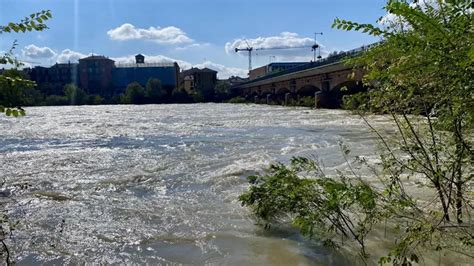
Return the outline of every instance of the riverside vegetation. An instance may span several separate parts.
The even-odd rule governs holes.
[[[384,8],[393,19],[388,21],[384,18],[383,26],[357,23],[337,18],[332,26],[338,29],[360,31],[383,39],[379,44],[355,58],[346,61],[357,69],[365,70],[364,83],[371,88],[367,93],[355,95],[345,99],[345,105],[359,113],[377,137],[379,142],[378,156],[380,163],[371,164],[362,157],[351,161],[349,148],[341,144],[341,149],[350,171],[328,176],[316,161],[306,158],[293,158],[289,164],[273,164],[263,173],[248,177],[250,188],[239,197],[242,205],[250,207],[257,218],[266,228],[275,223],[290,220],[303,234],[317,239],[330,246],[343,248],[345,240],[356,244],[363,262],[368,263],[374,259],[369,256],[375,251],[367,249],[367,241],[376,228],[387,226],[396,232],[386,240],[391,242],[391,247],[387,254],[377,260],[381,264],[409,265],[420,262],[424,254],[435,252],[452,252],[469,260],[474,259],[474,230],[472,218],[473,200],[474,155],[472,146],[474,137],[473,121],[474,117],[473,63],[474,59],[472,1],[462,0],[413,1],[389,0]],[[395,136],[387,137],[371,125],[367,118],[367,112],[388,114],[396,128]],[[374,183],[364,178],[358,167],[366,167],[378,182]]]
[[[99,95],[89,94],[75,84],[66,84],[63,88],[63,92],[59,95],[48,95],[42,92],[36,87],[34,82],[28,82],[28,77],[24,72],[17,69],[9,69],[4,71],[0,76],[6,79],[14,79],[23,80],[24,82],[12,84],[13,83],[0,83],[0,103],[4,106],[11,106],[12,104],[16,106],[53,106],[76,105],[122,104],[151,104],[174,103],[193,103],[214,101],[215,102],[224,102],[231,98],[234,94],[230,89],[228,84],[217,84],[212,94],[206,97],[199,91],[191,93],[187,93],[184,89],[177,88],[170,90],[163,86],[160,80],[156,78],[149,78],[144,87],[137,82],[132,82],[126,86],[124,93],[110,97],[103,97]],[[15,116],[16,112],[11,113],[7,113]]]
[[[35,83],[18,74],[14,69],[13,71],[9,71],[5,74],[0,76],[0,113],[4,113],[8,116],[18,116],[25,115],[24,111],[21,107],[24,102],[25,91],[34,87]],[[26,17],[19,22],[11,22],[4,26],[0,25],[0,34],[25,32],[40,31],[47,29],[47,26],[44,22],[50,19],[53,16],[49,10],[43,10],[45,11],[38,12]],[[23,65],[21,62],[16,59],[13,53],[17,45],[15,40],[10,50],[3,55],[0,56],[0,65],[10,65],[17,68]]]

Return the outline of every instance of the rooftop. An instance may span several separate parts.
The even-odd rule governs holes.
[[[79,59],[79,61],[88,60],[106,60],[113,61],[113,60],[108,58],[104,56],[98,55],[93,55],[83,58]]]
[[[187,75],[191,74],[196,73],[208,72],[217,73],[217,71],[207,68],[200,69],[198,68],[193,67],[193,68],[186,70],[182,71],[181,74],[182,75],[184,76]]]
[[[72,66],[76,66],[79,64],[77,63],[72,63],[68,62],[70,63],[57,63],[51,66],[53,69],[53,67],[62,68],[68,68]]]
[[[174,67],[175,62],[163,62],[161,63],[122,63],[116,64],[116,67],[119,68],[134,68],[153,67]]]

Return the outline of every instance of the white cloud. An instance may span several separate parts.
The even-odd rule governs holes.
[[[177,47],[174,49],[179,50],[180,50],[180,51],[192,49],[199,48],[209,47],[212,44],[208,43],[195,43],[181,47]]]
[[[167,27],[163,28],[157,27],[150,27],[147,29],[142,28],[138,28],[133,25],[129,23],[125,23],[118,27],[107,31],[107,35],[113,40],[125,41],[126,40],[147,40],[154,41],[161,44],[177,44],[190,43],[194,41],[187,36],[185,32],[179,28],[172,26]]]
[[[283,32],[276,36],[260,37],[252,39],[239,38],[225,44],[225,51],[229,54],[235,54],[235,48],[246,48],[248,45],[254,49],[253,56],[265,56],[264,62],[268,62],[268,56],[275,56],[274,61],[309,61],[313,59],[313,53],[311,47],[314,43],[314,38],[302,37],[296,33],[290,32]],[[321,56],[328,53],[324,50],[324,46],[320,44],[321,46]],[[247,56],[248,54],[244,52],[237,53],[242,56]],[[293,48],[295,49],[271,49],[273,48]],[[296,48],[297,47],[305,47],[303,48]]]
[[[259,37],[252,39],[236,39],[232,41],[225,44],[225,49],[227,53],[234,53],[236,48],[246,48],[247,44],[255,49],[263,48],[267,49],[270,48],[293,47],[297,47],[306,46],[311,47],[314,43],[314,39],[306,37],[299,37],[298,33],[285,32],[281,32],[279,36]]]
[[[23,56],[34,59],[49,59],[55,57],[57,54],[51,48],[47,47],[39,47],[33,44],[28,45],[23,48],[22,52]]]
[[[70,62],[73,63],[77,62],[81,58],[87,57],[89,54],[85,54],[69,49],[65,49],[60,52],[55,51],[48,47],[39,47],[33,44],[25,46],[22,50],[22,62],[28,62],[28,59],[35,59],[39,62],[31,62],[37,65],[39,64],[48,65],[52,63],[66,63]]]
[[[61,63],[65,63],[72,62],[70,63],[78,62],[79,59],[82,58],[89,56],[76,51],[74,51],[69,49],[65,49],[59,54],[58,55],[56,59],[56,62]]]

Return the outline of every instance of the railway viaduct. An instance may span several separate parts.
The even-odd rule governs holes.
[[[354,56],[370,47],[366,46],[346,52],[340,54],[283,71],[266,75],[238,85],[234,88],[243,96],[250,100],[257,102],[284,104],[289,104],[289,102],[306,96],[311,96],[315,97],[315,106],[325,108],[336,108],[341,105],[343,95],[356,93],[367,90],[362,84],[363,71],[359,70],[354,71],[352,67],[345,65],[342,60],[350,56]]]

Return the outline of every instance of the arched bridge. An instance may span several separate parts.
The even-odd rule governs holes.
[[[323,107],[330,108],[339,107],[342,101],[342,96],[346,94],[351,94],[366,90],[362,84],[362,79],[363,73],[360,69],[354,72],[353,68],[344,64],[342,60],[350,56],[354,56],[372,46],[372,45],[356,49],[323,59],[279,72],[266,75],[238,85],[234,88],[242,95],[252,100],[265,102],[282,103],[287,102],[289,98],[293,100],[303,97],[308,96],[316,97],[317,107]]]

